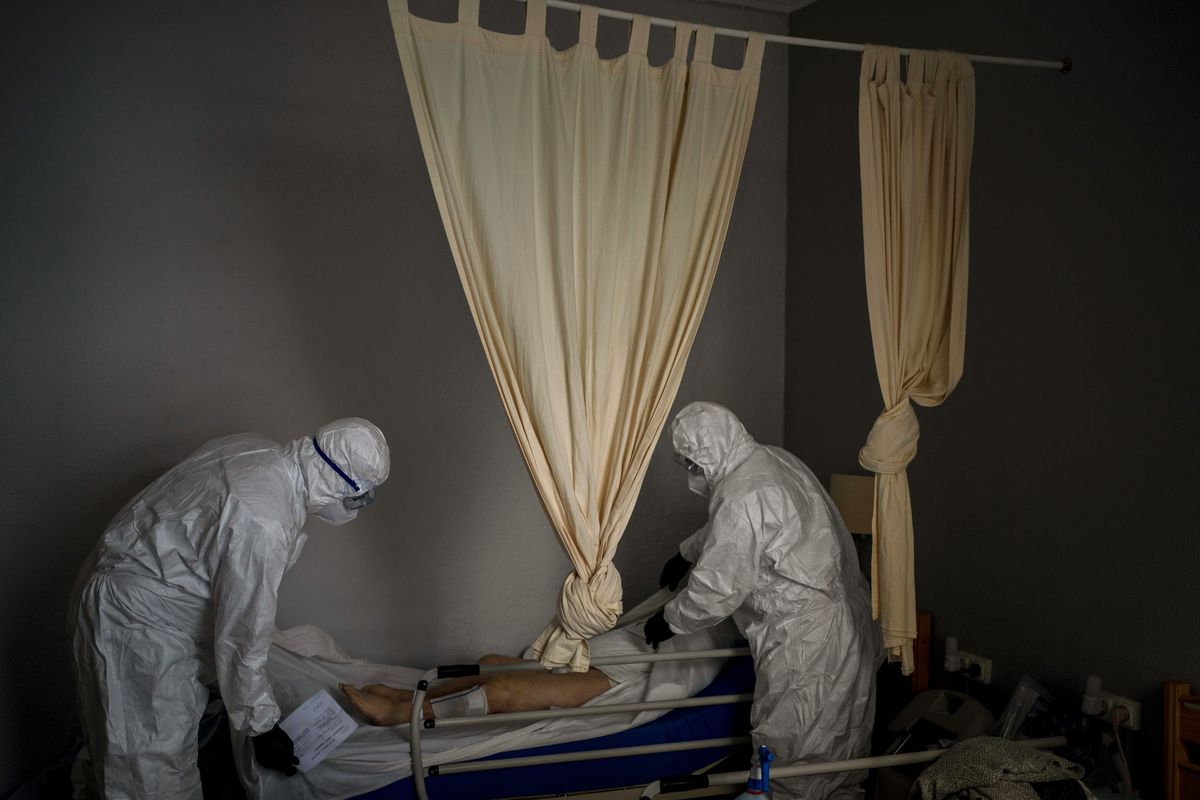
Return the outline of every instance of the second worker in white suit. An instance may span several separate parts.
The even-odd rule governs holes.
[[[687,575],[687,584],[645,627],[647,641],[654,644],[673,635],[698,631],[731,616],[748,641],[755,664],[756,685],[751,714],[753,746],[767,745],[776,756],[776,767],[868,756],[875,703],[875,675],[882,661],[881,635],[871,616],[869,595],[852,540],[828,494],[805,465],[783,449],[757,444],[732,412],[714,403],[692,403],[681,410],[670,426],[676,458],[688,468],[690,489],[709,496],[709,522],[685,541],[663,571],[662,583],[673,587]],[[858,798],[865,771],[772,781],[773,798]]]

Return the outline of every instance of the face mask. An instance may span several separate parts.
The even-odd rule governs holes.
[[[688,478],[688,486],[689,490],[703,497],[708,497],[710,492],[710,488],[704,475],[694,475],[689,473]]]
[[[321,507],[314,512],[313,515],[329,524],[333,526],[340,526],[356,518],[358,514],[358,509],[347,509],[342,500],[338,500]]]

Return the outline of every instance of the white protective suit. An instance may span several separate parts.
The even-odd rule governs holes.
[[[341,524],[358,512],[343,510],[343,498],[356,496],[383,483],[389,474],[390,453],[382,432],[368,421],[349,417],[323,426],[315,437],[321,449],[345,474],[340,476],[317,452],[312,436],[282,446],[258,434],[235,435],[210,441],[133,498],[111,522],[81,570],[72,596],[69,625],[83,725],[98,786],[108,798],[202,798],[197,760],[197,726],[210,696],[206,687],[216,680],[233,728],[255,735],[271,730],[281,716],[264,670],[275,622],[277,591],[283,574],[298,558],[307,535],[302,532],[308,513]]]
[[[679,412],[670,428],[675,451],[701,467],[710,488],[708,523],[679,546],[681,556],[694,563],[684,588],[665,607],[664,618],[675,633],[692,633],[731,616],[749,642],[755,664],[756,685],[751,714],[753,746],[767,745],[776,756],[775,767],[868,756],[875,704],[875,675],[882,661],[882,637],[871,615],[868,589],[851,538],[834,504],[810,470],[788,451],[756,443],[733,413],[714,403],[692,403]],[[864,772],[773,781],[773,798],[860,797]]]

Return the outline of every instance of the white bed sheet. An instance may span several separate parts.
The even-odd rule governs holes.
[[[387,729],[363,724],[323,762],[308,772],[289,777],[257,767],[249,738],[234,738],[234,752],[242,780],[252,798],[290,798],[318,800],[350,797],[379,788],[411,774],[408,724]],[[285,716],[320,689],[327,689],[356,720],[362,721],[337,688],[337,683],[382,683],[403,688],[414,688],[425,670],[378,664],[352,658],[325,632],[311,625],[278,632],[270,652],[269,671],[275,696]],[[482,757],[507,750],[592,738],[615,733],[656,719],[665,710],[604,716],[553,719],[529,723],[422,731],[422,755],[426,766]],[[723,663],[719,660],[704,660],[656,663],[649,673],[613,687],[587,705],[625,703],[679,698],[692,695],[712,682]],[[728,621],[699,633],[676,636],[661,645],[660,652],[731,647],[738,637],[733,624]],[[638,627],[671,597],[664,589],[623,616],[615,629]],[[629,636],[617,633],[611,638],[618,652],[628,652]],[[605,642],[597,636],[593,657],[605,654]]]

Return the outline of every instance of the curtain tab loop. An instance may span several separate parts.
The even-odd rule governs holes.
[[[579,43],[591,47],[595,47],[598,21],[598,11],[594,6],[583,5],[580,9],[579,34]]]
[[[700,25],[697,29],[695,49],[693,59],[694,63],[711,63],[715,34],[714,28],[704,25]]]
[[[479,21],[479,0],[459,0],[459,8],[458,21],[460,25],[466,25],[478,27]]]
[[[860,79],[870,81],[876,77],[877,67],[877,63],[879,59],[879,47],[869,43],[864,45],[863,55],[860,64]]]
[[[526,21],[525,34],[528,36],[539,37],[544,37],[546,33],[546,0],[526,0]]]
[[[891,46],[881,46],[867,44],[864,49],[860,75],[862,79],[879,84],[885,83],[889,81],[901,81],[901,71],[900,66],[901,56],[899,48]]]
[[[906,77],[906,85],[915,91],[920,91],[925,84],[934,84],[936,75],[937,54],[929,51],[917,50],[910,50],[907,62]]]
[[[677,22],[675,29],[675,41],[673,58],[682,61],[686,61],[691,36],[696,26],[689,23]]]
[[[650,25],[649,17],[635,14],[631,26],[629,45],[628,50],[630,54],[635,53],[645,56],[648,52],[648,44]]]
[[[753,32],[748,36],[745,52],[743,66],[743,70],[760,70],[765,44],[765,40],[762,34]]]

